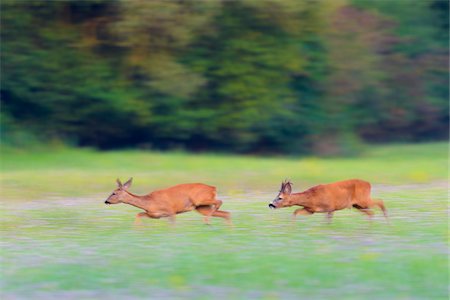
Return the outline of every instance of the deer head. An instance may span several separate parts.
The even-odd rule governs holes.
[[[291,206],[289,199],[290,195],[292,191],[292,183],[288,180],[287,179],[281,183],[281,188],[278,194],[274,200],[269,204],[269,208],[274,209],[289,206]]]
[[[117,187],[107,199],[106,198],[105,204],[117,204],[123,202],[124,198],[128,196],[129,195],[127,191],[127,190],[131,185],[132,181],[131,177],[128,181],[123,184],[121,182],[118,178],[116,181],[117,183]]]

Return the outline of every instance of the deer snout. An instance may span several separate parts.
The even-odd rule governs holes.
[[[277,207],[271,203],[268,205],[269,208],[274,209]]]
[[[112,204],[107,200],[103,203],[108,204]]]

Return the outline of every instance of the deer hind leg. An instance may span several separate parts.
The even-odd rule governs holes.
[[[384,205],[384,202],[382,200],[378,199],[371,199],[371,207],[376,206],[378,206],[381,210],[382,211],[385,218],[388,219],[387,211]]]
[[[208,223],[209,221],[209,217],[213,216],[214,212],[218,211],[221,206],[223,202],[220,200],[218,200],[213,198],[211,199],[210,199],[199,202],[197,206],[205,206],[209,207],[209,215],[205,215],[205,223]]]
[[[223,201],[219,200],[216,199],[213,205],[214,207],[215,208],[211,211],[210,215],[211,217],[214,213],[215,212],[219,211],[219,209],[222,205]]]
[[[209,208],[211,207],[206,205],[204,206],[197,206],[195,209],[196,211],[204,216],[203,220],[205,224],[209,224],[209,219],[208,217],[210,213],[211,208]]]
[[[355,204],[352,206],[361,212],[365,214],[370,218],[374,215],[373,211],[370,210],[369,207],[363,206],[357,205],[359,204]]]
[[[210,205],[203,205],[195,207],[196,211],[205,216],[204,218],[204,222],[209,225],[209,217],[213,216],[214,217],[219,217],[223,218],[228,222],[226,223],[231,224],[231,215],[230,213],[225,211],[217,210]]]

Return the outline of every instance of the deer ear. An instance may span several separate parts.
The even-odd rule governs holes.
[[[123,184],[122,188],[126,190],[127,189],[131,186],[133,178],[131,177],[128,181]]]
[[[118,188],[122,188],[122,184],[119,178],[116,179],[116,180]]]
[[[284,188],[284,193],[289,194],[291,194],[292,190],[292,183],[288,181],[287,181]]]

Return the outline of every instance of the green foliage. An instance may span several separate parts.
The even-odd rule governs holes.
[[[448,138],[448,5],[442,1],[296,1],[117,1],[98,0],[94,1],[2,1],[1,59],[2,63],[2,115],[8,124],[1,137],[12,140],[20,132],[45,140],[64,140],[73,144],[109,148],[137,146],[156,149],[179,148],[259,153],[276,152],[288,153],[311,152],[329,155],[358,153],[361,141],[420,140]]]

